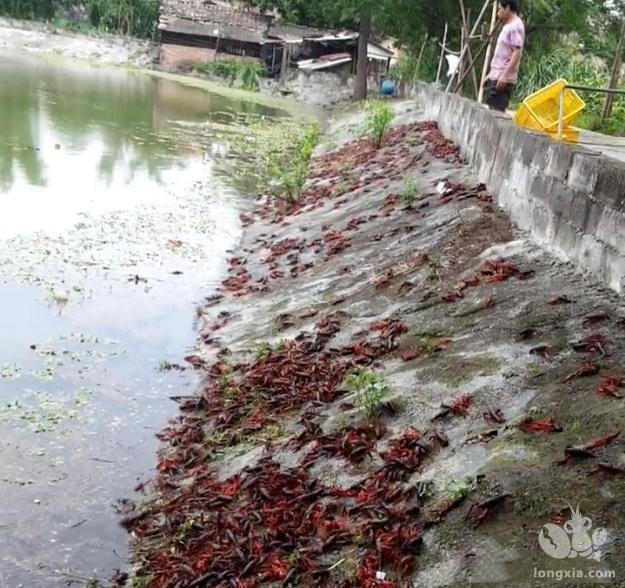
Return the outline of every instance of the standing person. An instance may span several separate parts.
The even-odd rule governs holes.
[[[498,4],[497,17],[504,25],[499,36],[484,89],[485,102],[491,109],[505,112],[508,106],[513,93],[515,83],[517,82],[520,63],[525,40],[525,27],[519,15],[518,0],[499,0]]]

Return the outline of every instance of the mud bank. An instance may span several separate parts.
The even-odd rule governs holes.
[[[125,66],[139,68],[146,68],[152,65],[157,55],[157,49],[151,42],[133,38],[93,32],[89,33],[75,32],[38,22],[24,21],[7,18],[0,18],[0,47],[4,50],[58,55],[65,57],[84,60],[103,65]]]
[[[247,227],[243,242],[230,263],[230,275],[201,312],[203,324],[198,353],[186,358],[204,377],[197,395],[176,398],[182,411],[159,436],[163,442],[156,478],[138,488],[145,494],[130,505],[123,523],[133,534],[134,586],[297,586],[368,587],[499,585],[514,586],[583,585],[594,580],[553,582],[536,573],[571,570],[595,576],[614,572],[619,583],[625,561],[623,493],[625,470],[621,437],[625,412],[621,393],[625,316],[620,299],[593,279],[554,259],[517,232],[433,123],[423,123],[414,103],[399,103],[396,126],[379,151],[351,135],[356,119],[338,124],[315,162],[301,206],[284,212],[266,204],[242,217]],[[573,516],[563,499],[580,508],[598,534],[583,549],[561,528]],[[562,530],[553,547],[572,559],[558,559],[541,548],[538,533],[547,523]]]

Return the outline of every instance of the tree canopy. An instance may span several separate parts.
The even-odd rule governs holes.
[[[156,29],[160,0],[0,0],[0,15],[9,16],[22,19],[39,20],[51,20],[58,16],[62,11],[74,8],[81,8],[86,10],[91,25],[100,29],[110,32],[141,37],[151,37]]]

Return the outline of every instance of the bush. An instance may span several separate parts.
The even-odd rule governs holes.
[[[88,0],[85,4],[89,12],[91,23],[99,29],[107,32],[125,35],[131,35],[144,38],[150,38],[155,36],[160,0]]]
[[[193,66],[193,70],[200,73],[217,76],[228,80],[229,85],[233,86],[238,79],[242,88],[251,91],[258,90],[261,77],[266,77],[267,71],[264,63],[258,61],[240,60],[228,58],[224,58],[216,61],[197,64]]]
[[[306,182],[313,153],[319,141],[319,128],[317,123],[311,123],[302,135],[287,141],[286,145],[274,144],[267,155],[267,166],[269,178],[278,189],[278,195],[286,198],[290,203],[298,202]]]
[[[608,86],[610,74],[607,66],[598,60],[576,54],[574,47],[565,46],[557,49],[550,54],[537,57],[530,55],[526,56],[522,64],[519,80],[515,94],[516,101],[520,102],[529,95],[544,87],[559,78],[564,78],[571,84],[600,88],[604,88]],[[602,123],[601,118],[606,94],[587,92],[582,92],[581,96],[587,106],[576,122],[575,126],[608,134],[619,135],[625,135],[625,102],[621,97],[615,96],[612,115]]]
[[[418,68],[417,69],[418,55],[420,52],[420,48],[408,49],[391,68],[388,76],[397,83],[411,83],[416,79],[431,82],[435,81],[438,68],[439,52],[437,42],[428,42],[424,51]]]
[[[383,400],[390,392],[389,384],[384,376],[369,369],[364,368],[353,371],[345,377],[343,384],[350,390],[356,393],[356,404],[366,420],[374,420],[379,416]]]
[[[406,180],[403,187],[402,191],[400,195],[400,199],[403,205],[407,208],[411,208],[415,201],[419,187],[416,179],[411,177]]]
[[[377,99],[373,99],[366,102],[364,107],[365,117],[364,129],[366,134],[372,139],[377,149],[380,148],[385,134],[395,116],[392,108],[387,101]]]

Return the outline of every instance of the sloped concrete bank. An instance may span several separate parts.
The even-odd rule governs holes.
[[[617,292],[625,290],[625,163],[576,146],[558,144],[547,137],[525,131],[517,127],[508,119],[496,115],[473,102],[456,95],[445,93],[425,84],[418,84],[411,93],[421,101],[427,117],[437,121],[444,135],[456,142],[481,181],[486,183],[498,202],[510,215],[514,223],[531,234],[534,239],[564,259],[592,272]]]
[[[401,103],[396,127],[377,152],[368,141],[349,138],[354,119],[335,126],[325,151],[316,159],[299,206],[285,208],[268,201],[241,216],[247,230],[221,289],[198,310],[202,327],[198,352],[185,360],[205,376],[197,395],[175,398],[182,411],[159,436],[163,443],[154,479],[140,486],[146,494],[128,506],[123,523],[133,535],[134,586],[145,588],[210,587],[392,588],[482,585],[505,586],[582,586],[589,582],[556,579],[574,568],[609,585],[622,585],[625,566],[625,466],[620,432],[625,424],[622,370],[625,347],[625,316],[619,296],[519,235],[450,143],[408,103]],[[575,505],[584,498],[581,512],[591,519],[591,546],[571,541],[563,526],[574,516],[561,499]],[[544,550],[538,534],[549,523],[555,541]],[[553,558],[554,552],[578,555],[575,560]]]

